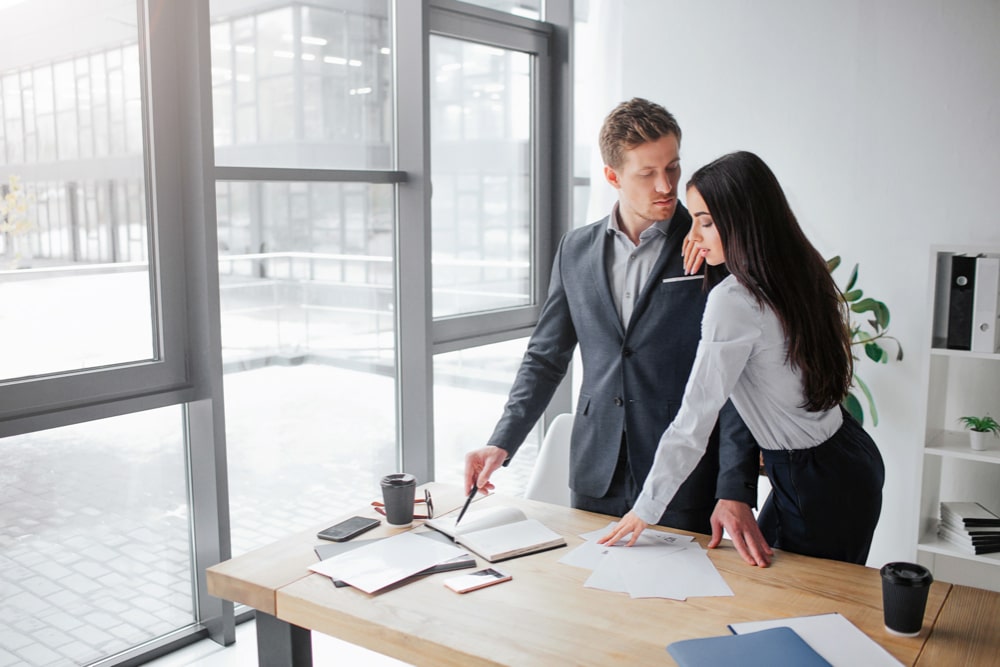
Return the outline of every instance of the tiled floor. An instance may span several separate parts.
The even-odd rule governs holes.
[[[237,626],[235,645],[223,647],[211,640],[207,639],[148,663],[148,667],[252,667],[257,664],[256,638],[254,622],[250,621]],[[406,663],[327,636],[320,633],[313,633],[313,662],[318,667],[330,666],[345,667],[408,667]]]

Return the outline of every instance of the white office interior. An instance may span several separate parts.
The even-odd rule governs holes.
[[[901,361],[857,363],[879,412],[865,421],[887,464],[883,511],[867,565],[918,559],[944,580],[1000,591],[1000,555],[962,558],[923,543],[925,520],[937,500],[975,500],[1000,513],[1000,439],[976,455],[925,449],[937,430],[960,431],[959,415],[1000,413],[1000,355],[935,352],[943,308],[935,304],[949,253],[1000,253],[1000,229],[990,205],[1000,171],[1000,5],[990,0],[845,2],[641,0],[484,1],[400,0],[70,2],[57,0],[0,0],[0,102],[0,179],[4,196],[22,191],[30,226],[1,228],[0,324],[7,340],[0,355],[0,587],[0,665],[137,665],[196,640],[227,642],[242,613],[208,597],[199,569],[334,516],[374,494],[378,477],[399,465],[424,480],[459,481],[462,453],[490,435],[540,302],[555,240],[568,228],[603,217],[613,201],[596,164],[595,135],[605,112],[622,100],[639,95],[667,106],[683,127],[682,160],[685,173],[730,150],[754,150],[775,170],[807,235],[826,257],[842,256],[838,284],[857,263],[859,287],[891,308],[890,333],[905,350]],[[502,490],[520,492],[545,426],[540,424],[517,464],[497,478]],[[158,584],[136,610],[125,605],[130,577],[146,567]],[[464,163],[463,144],[484,147],[494,164]],[[566,385],[549,413],[572,411],[573,390]],[[169,568],[145,554],[172,543]],[[266,67],[258,54],[266,43],[273,57]]]

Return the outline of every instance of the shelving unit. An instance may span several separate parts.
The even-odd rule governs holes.
[[[1000,420],[1000,354],[951,350],[946,348],[946,340],[951,257],[956,254],[1000,253],[1000,248],[937,246],[932,248],[930,262],[930,298],[932,302],[926,382],[926,418],[920,480],[920,511],[916,550],[918,562],[929,568],[938,580],[1000,591],[1000,554],[975,555],[937,537],[940,501],[976,501],[1000,515],[1000,439],[991,440],[990,449],[977,451],[971,449],[967,431],[962,430],[958,420],[960,416],[990,414]]]

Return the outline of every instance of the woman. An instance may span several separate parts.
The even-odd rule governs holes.
[[[884,466],[876,445],[859,424],[839,407],[851,383],[853,367],[846,308],[822,258],[802,232],[773,173],[757,155],[739,151],[722,157],[696,171],[687,187],[687,204],[693,219],[691,238],[708,267],[705,282],[712,285],[702,322],[702,336],[680,410],[660,440],[652,468],[633,508],[600,542],[613,544],[631,533],[631,546],[648,524],[655,523],[685,478],[700,460],[722,404],[729,397],[758,442],[772,490],[757,520],[770,546],[802,554],[864,564],[880,512]]]

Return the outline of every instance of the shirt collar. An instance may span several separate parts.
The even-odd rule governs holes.
[[[619,223],[619,202],[616,201],[608,218],[606,233],[610,235],[619,232],[624,233]],[[647,236],[651,230],[655,230],[664,236],[667,236],[668,229],[672,219],[657,221],[649,228],[640,234],[640,238]]]

